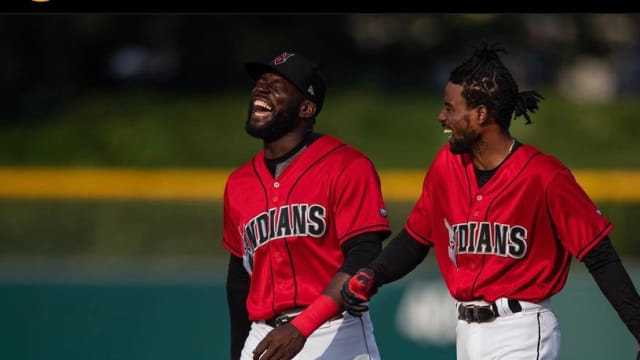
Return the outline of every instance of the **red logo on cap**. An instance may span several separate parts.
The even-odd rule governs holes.
[[[275,65],[279,65],[285,62],[291,57],[295,55],[295,54],[285,52],[273,59],[273,64]]]

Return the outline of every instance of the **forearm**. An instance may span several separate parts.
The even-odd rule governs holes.
[[[640,297],[626,270],[622,264],[608,237],[603,240],[587,254],[583,260],[602,292],[611,304],[627,327],[640,344]]]
[[[380,255],[367,267],[371,268],[374,272],[375,276],[375,287],[378,287],[401,278],[408,274],[420,264],[428,254],[430,247],[423,244],[414,239],[404,230],[403,230],[390,241],[390,242],[382,251]]]
[[[337,303],[341,310],[344,308],[343,300],[340,294],[340,291],[344,283],[350,279],[351,275],[346,273],[341,272],[337,272],[331,280],[323,292],[323,294],[331,298]]]
[[[246,306],[246,301],[249,291],[250,278],[248,274],[244,269],[242,265],[242,259],[231,255],[229,263],[226,285],[230,322],[230,349],[231,359],[239,359],[241,351],[250,329],[250,323]]]
[[[339,291],[341,285],[349,279],[349,275],[345,273],[336,273],[322,294],[313,302],[299,315],[292,320],[291,324],[297,328],[306,338],[321,325],[336,315],[344,309],[343,303]]]

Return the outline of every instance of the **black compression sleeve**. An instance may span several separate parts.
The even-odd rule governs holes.
[[[382,248],[382,243],[389,233],[380,231],[382,232],[371,232],[358,235],[344,242],[342,246],[342,250],[344,255],[344,263],[338,271],[353,275],[359,269],[365,266],[378,256]]]
[[[603,239],[591,250],[586,254],[583,260],[601,290],[632,334],[640,344],[640,297],[633,283],[623,265],[608,236]]]
[[[230,319],[230,360],[236,360],[240,359],[241,351],[244,345],[245,340],[249,333],[251,322],[249,321],[248,314],[246,307],[246,301],[249,291],[250,278],[243,266],[243,262],[242,258],[231,255],[228,267],[228,273],[226,285],[228,306]]]
[[[381,286],[385,284],[401,278],[417,267],[424,259],[428,254],[430,247],[414,239],[404,229],[396,235],[382,251],[380,255],[368,266],[374,270],[375,276],[375,286]]]

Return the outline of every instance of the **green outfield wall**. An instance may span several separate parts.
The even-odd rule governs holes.
[[[3,325],[0,329],[0,358],[8,360],[146,360],[228,359],[228,319],[223,279],[225,271],[224,263],[184,259],[162,263],[141,261],[129,264],[86,264],[69,261],[3,261],[0,278],[0,316]],[[428,257],[426,262],[406,278],[382,288],[371,304],[376,336],[383,359],[455,359],[453,303]],[[562,334],[561,359],[571,360],[630,359],[635,355],[637,345],[581,264],[574,264],[566,289],[551,301],[559,318]],[[639,263],[627,261],[633,278],[640,279]]]

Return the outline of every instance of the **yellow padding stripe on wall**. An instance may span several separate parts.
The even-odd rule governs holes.
[[[0,198],[84,199],[135,199],[168,200],[218,200],[222,198],[226,179],[231,170],[227,169],[209,170],[183,169],[144,169],[60,168],[4,167],[0,170]],[[640,170],[573,170],[577,180],[594,201],[633,202],[640,202]],[[383,193],[387,201],[415,201],[420,194],[422,179],[424,174],[424,170],[381,170],[380,174],[383,186]]]

